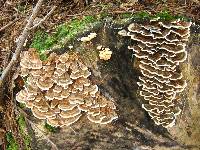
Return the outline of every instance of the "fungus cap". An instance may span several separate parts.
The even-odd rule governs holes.
[[[109,60],[111,57],[112,53],[113,52],[109,50],[111,49],[105,48],[105,50],[99,51],[100,53],[99,54],[99,58],[103,60]]]

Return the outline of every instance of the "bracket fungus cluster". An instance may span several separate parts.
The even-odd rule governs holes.
[[[107,99],[99,93],[98,86],[93,84],[88,78],[91,74],[87,67],[79,57],[77,53],[71,53],[73,54],[66,53],[59,55],[52,53],[51,54],[46,61],[41,61],[35,49],[30,49],[27,51],[22,52],[20,64],[21,68],[21,76],[26,78],[25,88],[18,93],[17,92],[16,99],[18,102],[25,103],[27,107],[31,109],[35,117],[46,120],[49,125],[56,126],[68,126],[77,121],[78,121],[85,111],[88,119],[93,122],[102,124],[106,124],[117,118],[117,115],[115,111],[116,108],[113,101]]]
[[[139,61],[139,67],[143,76],[139,76],[140,82],[138,82],[140,95],[144,100],[142,106],[148,113],[157,125],[161,125],[164,127],[172,127],[175,123],[176,116],[180,113],[180,109],[178,105],[180,102],[180,94],[186,86],[186,81],[183,80],[182,77],[183,76],[178,67],[181,62],[185,61],[187,57],[187,53],[185,49],[187,41],[190,35],[190,30],[191,22],[187,22],[179,20],[169,21],[160,21],[158,17],[157,19],[153,19],[148,22],[144,24],[135,23],[131,23],[128,27],[128,31],[123,30],[118,33],[123,36],[129,36],[134,41],[134,45],[128,47],[128,49],[132,50]]]

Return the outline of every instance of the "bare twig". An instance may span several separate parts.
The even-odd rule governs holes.
[[[29,33],[29,28],[31,28],[34,20],[40,9],[42,4],[43,0],[39,0],[36,5],[34,9],[33,8],[33,13],[31,15],[22,33],[19,38],[18,42],[17,43],[17,47],[14,54],[13,55],[11,60],[5,69],[4,69],[0,79],[0,87],[2,87],[3,83],[3,82],[12,68],[13,66],[17,61],[20,55],[20,53],[23,47],[25,40],[26,40]]]
[[[68,17],[80,16],[84,14],[83,13],[82,11],[81,13],[69,15],[65,15]]]
[[[15,19],[4,26],[0,29],[0,32],[4,30],[9,27],[17,21],[19,20],[19,18],[15,18]]]
[[[31,28],[32,28],[33,24],[34,21],[36,17],[39,12],[43,2],[43,0],[38,0],[38,1],[35,7],[34,8],[32,13],[30,17],[27,22],[27,23],[22,33],[19,37],[19,39],[17,43],[17,46],[15,52],[12,57],[11,60],[5,69],[4,69],[0,78],[0,87],[2,87],[4,81],[14,65],[17,61],[23,48],[23,46],[27,38]],[[45,16],[47,17],[42,20],[44,20],[52,13],[55,8],[53,6],[53,8],[49,13],[49,15]]]
[[[56,8],[56,7],[55,5],[43,19],[42,19],[32,27],[31,26],[30,30],[34,29],[43,23],[53,12]]]

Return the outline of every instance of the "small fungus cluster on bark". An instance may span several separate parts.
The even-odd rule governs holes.
[[[81,40],[83,42],[89,42],[90,41],[98,35],[95,33],[90,33],[90,34],[84,37],[81,37],[80,41]]]
[[[105,48],[101,46],[98,46],[97,49],[100,50],[99,53],[99,59],[104,60],[106,61],[110,59],[112,55],[112,50],[111,52],[110,48]]]
[[[172,127],[175,123],[176,116],[180,114],[181,110],[178,104],[180,103],[181,99],[180,93],[183,91],[187,84],[182,78],[183,76],[179,69],[179,63],[184,62],[187,57],[187,51],[185,50],[186,44],[190,35],[190,30],[191,22],[182,21],[178,19],[171,21],[162,21],[157,18],[143,24],[137,23],[132,23],[128,26],[128,30],[123,30],[118,33],[123,36],[128,36],[134,41],[134,45],[127,47],[134,52],[134,54],[138,59],[140,69],[142,74],[139,78],[140,82],[137,83],[139,87],[139,91],[140,95],[144,101],[141,108],[144,108],[157,125],[161,125],[164,127]]]
[[[80,58],[77,53],[66,53],[58,55],[52,52],[46,61],[41,61],[38,54],[35,49],[32,48],[27,51],[22,52],[20,64],[21,68],[21,76],[26,78],[25,84],[25,88],[19,92],[16,96],[16,101],[27,104],[25,105],[32,110],[34,116],[40,119],[45,119],[47,123],[53,126],[68,126],[76,122],[83,114],[85,111],[88,119],[92,122],[102,124],[106,124],[117,118],[117,115],[115,111],[116,107],[113,101],[108,99],[102,95],[100,93],[97,85],[92,84],[91,80],[87,78],[92,74],[87,67]]]

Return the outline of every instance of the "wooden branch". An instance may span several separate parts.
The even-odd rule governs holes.
[[[13,24],[17,21],[19,20],[19,18],[15,18],[15,19],[4,26],[0,29],[0,33],[1,32],[12,25]]]
[[[34,25],[34,26],[30,28],[30,30],[34,29],[43,23],[53,12],[56,8],[56,6],[54,6],[44,18],[39,21],[40,22]]]
[[[22,33],[19,37],[19,39],[17,43],[17,46],[15,52],[12,57],[11,60],[5,69],[4,69],[0,78],[0,86],[1,88],[7,76],[16,62],[18,61],[20,54],[21,50],[22,51],[24,43],[28,36],[31,28],[32,28],[33,24],[34,21],[36,17],[39,12],[43,2],[43,0],[38,0],[38,1],[35,7],[34,8],[32,13],[30,17],[27,22],[27,23]],[[45,19],[52,13],[55,8],[53,6],[53,8],[49,13],[49,15],[47,14],[46,18],[42,19],[44,20]]]

